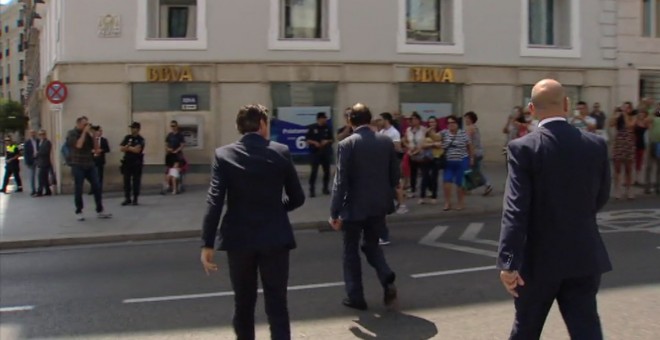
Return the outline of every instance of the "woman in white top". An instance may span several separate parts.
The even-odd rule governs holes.
[[[413,112],[411,116],[410,125],[405,132],[405,137],[403,140],[410,158],[410,187],[411,197],[415,197],[417,186],[418,173],[424,163],[431,160],[429,159],[425,159],[425,155],[423,147],[424,145],[427,133],[427,129],[422,124],[422,118],[417,112]]]

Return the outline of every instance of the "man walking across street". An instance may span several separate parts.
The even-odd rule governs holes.
[[[32,196],[35,196],[37,192],[37,185],[36,181],[37,175],[36,155],[39,147],[39,139],[37,138],[37,134],[35,130],[30,130],[29,133],[30,138],[24,142],[23,156],[26,166],[28,167],[31,193]]]
[[[40,141],[35,161],[38,172],[38,188],[36,196],[40,197],[44,195],[48,196],[52,195],[50,184],[49,176],[51,172],[52,164],[51,159],[52,149],[52,145],[51,141],[47,139],[46,131],[42,129],[38,134]]]
[[[332,156],[333,133],[331,128],[327,123],[328,119],[324,111],[317,113],[317,123],[310,125],[306,137],[307,144],[309,145],[311,161],[311,173],[309,181],[310,189],[310,197],[315,197],[315,188],[319,165],[323,167],[323,194],[326,195],[330,194],[329,189],[330,163]]]
[[[394,212],[395,191],[400,179],[400,167],[393,141],[384,134],[379,134],[370,129],[372,114],[367,106],[357,103],[351,109],[349,120],[355,132],[338,144],[338,161],[332,193],[330,223],[333,229],[343,232],[343,266],[345,286],[347,297],[343,302],[345,306],[360,310],[367,310],[362,283],[361,262],[359,252],[360,244],[369,264],[376,270],[379,280],[384,290],[384,304],[389,307],[397,300],[397,291],[394,284],[395,274],[390,268],[379,245],[379,235],[384,227],[386,215]]]
[[[143,163],[143,152],[145,145],[145,140],[140,134],[141,124],[138,122],[133,122],[130,126],[131,134],[125,136],[120,145],[124,155],[121,166],[123,177],[125,199],[121,206],[126,206],[131,204],[135,206],[138,205],[138,198],[140,191]]]
[[[539,340],[549,310],[556,299],[572,339],[586,339],[595,340],[603,338],[596,300],[602,273],[610,271],[612,267],[596,223],[596,214],[609,200],[611,183],[607,146],[603,138],[570,125],[566,120],[569,102],[562,85],[556,81],[547,79],[541,81],[533,87],[529,109],[541,120],[538,129],[509,143],[507,151],[509,168],[503,207],[502,225],[497,266],[501,270],[500,278],[507,291],[513,296],[516,312],[510,339]]]
[[[101,219],[112,218],[111,214],[105,212],[102,201],[102,194],[99,187],[98,176],[94,163],[93,156],[93,150],[97,148],[92,132],[91,125],[85,116],[76,119],[76,127],[68,132],[66,142],[69,154],[67,163],[71,166],[72,172],[74,179],[74,191],[75,215],[77,220],[82,221],[85,219],[83,213],[83,184],[86,179],[91,185],[96,207],[97,217]]]
[[[12,175],[13,175],[16,186],[16,192],[23,192],[22,181],[20,175],[20,160],[21,152],[18,145],[13,142],[10,136],[6,136],[4,140],[5,150],[5,172],[1,190],[0,191],[2,193],[7,193],[7,186]]]
[[[287,340],[291,338],[290,324],[287,303],[287,286],[289,274],[289,252],[296,247],[293,231],[287,213],[303,205],[305,197],[287,146],[269,140],[269,131],[267,109],[260,105],[249,105],[240,109],[236,122],[238,130],[243,136],[238,142],[216,149],[212,170],[212,177],[207,199],[208,206],[203,225],[201,261],[207,274],[218,269],[213,262],[215,239],[226,196],[229,203],[221,225],[219,249],[227,251],[230,279],[235,295],[233,327],[238,340],[255,340],[255,307],[257,299],[258,275],[261,276],[267,314],[272,340]],[[287,197],[282,198],[283,189]]]

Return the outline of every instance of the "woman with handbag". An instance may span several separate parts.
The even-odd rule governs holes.
[[[442,131],[442,147],[444,151],[444,156],[446,160],[446,164],[443,175],[443,185],[445,202],[444,211],[452,209],[451,197],[452,187],[456,188],[457,197],[458,203],[455,210],[464,210],[464,202],[465,192],[463,188],[463,182],[465,171],[474,165],[474,160],[472,146],[471,142],[464,130],[459,129],[458,125],[458,121],[456,117],[450,116],[447,120],[448,126],[447,130]]]

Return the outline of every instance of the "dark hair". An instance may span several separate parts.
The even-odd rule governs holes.
[[[418,119],[421,123],[422,119],[421,117],[415,110],[411,115],[411,119],[414,118]]]
[[[583,101],[580,101],[576,104],[578,105],[582,105],[587,106],[587,103]]]
[[[384,120],[390,122],[388,123],[392,125],[394,124],[394,120],[392,114],[388,112],[384,112],[380,114],[380,117]]]
[[[76,120],[76,123],[79,123],[83,121],[83,120],[87,120],[89,119],[85,116],[80,116],[82,117],[78,117]]]
[[[259,130],[261,121],[268,122],[268,110],[265,106],[258,104],[250,104],[242,107],[237,114],[236,123],[239,133],[244,134],[253,132],[257,132]]]
[[[473,124],[477,122],[478,118],[478,117],[476,113],[472,111],[470,111],[466,113],[465,112],[464,116],[470,118]]]
[[[448,116],[446,120],[448,124],[451,121],[453,121],[457,123],[458,125],[458,118],[454,116]]]
[[[349,120],[352,125],[356,127],[370,124],[372,119],[372,115],[370,109],[365,105],[361,103],[357,103],[352,106],[349,115]]]

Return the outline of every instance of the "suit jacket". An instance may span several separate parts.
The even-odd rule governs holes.
[[[331,218],[340,218],[345,221],[360,221],[372,217],[386,216],[394,211],[395,188],[400,179],[400,166],[392,140],[387,136],[375,133],[365,126],[356,129],[353,134],[340,142],[338,146],[338,160],[332,193],[331,208]]]
[[[37,153],[39,146],[39,141],[37,140],[29,139],[25,141],[24,146],[23,154],[25,163],[28,166],[34,166],[36,161]],[[36,146],[36,148],[33,144],[33,141]]]
[[[219,250],[264,250],[280,248],[292,249],[296,247],[293,231],[288,216],[289,212],[303,205],[305,196],[287,146],[267,140],[257,134],[249,133],[238,142],[216,149],[212,170],[212,178],[207,197],[208,208],[204,218],[202,239],[205,247],[213,248],[225,198],[227,202],[227,209],[220,228],[219,243]],[[287,197],[283,198],[283,189]]]
[[[98,157],[94,157],[94,161],[97,166],[102,166],[106,164],[106,153],[110,153],[110,149],[109,144],[107,138],[103,137],[100,137],[100,149],[103,151]]]
[[[504,200],[498,262],[498,268],[506,270],[518,270],[523,275],[561,279],[599,274],[613,269],[596,222],[596,214],[609,201],[611,181],[607,146],[604,139],[592,133],[580,131],[564,121],[551,121],[524,137],[511,141],[508,146],[508,175]]]
[[[51,161],[52,144],[51,141],[46,139],[46,140],[41,141],[35,158],[37,167],[47,167],[52,166]]]

